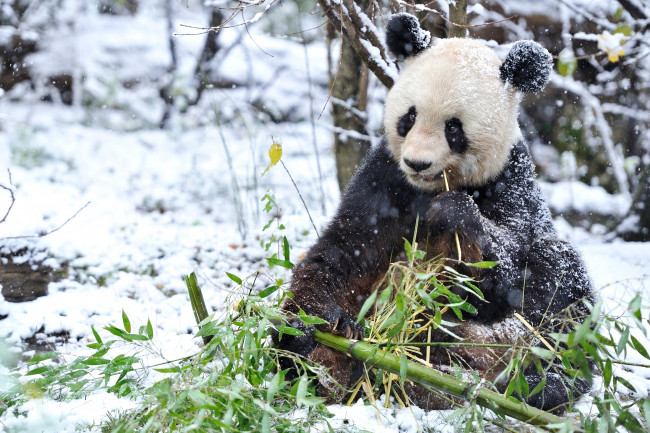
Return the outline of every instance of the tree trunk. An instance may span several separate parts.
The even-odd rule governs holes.
[[[650,165],[647,164],[642,167],[637,188],[628,215],[619,227],[618,231],[625,241],[629,241],[646,242],[650,241]]]
[[[215,31],[209,31],[206,35],[204,47],[195,69],[196,91],[197,93],[194,101],[190,101],[189,105],[194,105],[198,103],[203,92],[211,82],[210,80],[214,78],[210,69],[209,63],[215,56],[221,47],[218,42],[218,38],[219,32]],[[215,29],[221,26],[223,22],[223,15],[220,9],[213,7],[210,13],[209,28]]]
[[[449,19],[452,23],[457,24],[462,26],[467,24],[467,15],[466,11],[467,5],[467,0],[456,0],[455,5],[450,3],[449,6]],[[466,28],[455,25],[450,24],[446,35],[450,38],[455,37],[459,37],[461,38],[466,36]]]
[[[332,83],[332,113],[334,129],[334,148],[337,171],[337,178],[340,190],[344,191],[352,176],[370,148],[370,142],[366,140],[360,140],[359,135],[368,136],[365,112],[367,104],[367,94],[369,73],[365,64],[345,37],[341,37],[341,49],[339,66],[335,65],[330,69],[330,83]],[[363,10],[367,7],[367,3],[363,1],[356,4]],[[345,132],[350,130],[351,134]]]

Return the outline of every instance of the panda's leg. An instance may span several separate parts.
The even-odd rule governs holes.
[[[577,378],[569,380],[563,375],[553,371],[548,371],[544,374],[532,370],[524,375],[531,391],[544,379],[546,380],[544,387],[541,391],[525,399],[526,403],[542,410],[557,413],[564,413],[567,403],[576,399],[590,390],[590,386],[583,378]]]
[[[568,243],[554,238],[547,237],[537,239],[532,245],[527,258],[525,285],[523,289],[523,309],[522,313],[533,327],[543,326],[540,333],[557,332],[570,332],[569,321],[562,318],[565,314],[571,318],[571,322],[582,322],[589,312],[582,299],[593,303],[593,289],[584,264],[578,252]],[[572,379],[553,371],[553,367],[543,363],[546,373],[541,373],[532,365],[525,374],[531,390],[545,378],[546,382],[542,391],[528,398],[527,403],[544,410],[563,410],[563,405],[588,391],[590,387],[586,381],[580,378]],[[570,311],[562,311],[573,305]]]

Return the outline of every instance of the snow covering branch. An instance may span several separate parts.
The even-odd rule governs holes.
[[[351,45],[370,70],[387,88],[391,88],[398,76],[396,64],[388,55],[388,51],[381,38],[380,33],[372,21],[359,7],[353,0],[318,0],[330,23],[347,38]]]
[[[409,3],[404,0],[395,0],[396,3],[403,7],[415,10],[417,12],[426,12],[438,15],[440,18],[451,26],[464,29],[475,28],[492,25],[513,20],[519,16],[515,14],[496,20],[478,24],[474,24],[458,23],[453,21],[446,17],[444,13],[438,10],[427,7],[427,5],[432,3],[418,4]],[[476,4],[471,6],[476,7]],[[483,11],[482,6],[480,11]]]
[[[224,18],[220,25],[211,27],[189,26],[191,25],[181,24],[182,27],[200,31],[193,35],[207,33],[212,31],[217,32],[223,29],[245,26],[252,24],[260,20],[265,13],[278,1],[276,0],[263,0],[251,1],[239,0],[235,7],[221,6],[219,1],[206,1],[205,6],[221,10],[231,12],[228,16]],[[252,8],[259,11],[250,18],[245,18],[245,12]],[[241,16],[241,21],[236,20],[237,16]]]

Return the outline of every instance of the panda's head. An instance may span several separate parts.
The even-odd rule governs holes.
[[[494,51],[479,41],[463,38],[435,39],[429,48],[429,35],[420,29],[417,19],[412,15],[401,13],[392,17],[387,26],[387,45],[394,56],[404,62],[400,76],[388,94],[385,108],[384,125],[388,143],[394,158],[410,183],[421,189],[435,191],[444,190],[443,169],[447,175],[450,189],[483,185],[501,172],[507,162],[511,148],[521,137],[517,119],[521,92],[533,93],[541,90],[548,80],[552,63],[551,55],[537,43],[529,41],[515,43],[502,64]]]

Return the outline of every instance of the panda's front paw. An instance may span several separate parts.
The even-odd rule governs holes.
[[[352,316],[346,313],[339,306],[334,306],[327,311],[327,312],[323,314],[323,318],[329,322],[328,324],[320,325],[319,328],[324,331],[333,333],[349,339],[362,340],[364,336],[363,326],[356,323],[356,319]]]
[[[456,191],[445,191],[436,196],[432,201],[426,215],[429,230],[432,235],[439,235],[447,233],[457,233],[462,234],[468,239],[478,239],[483,233],[483,228],[478,207],[471,197],[467,193]]]
[[[302,332],[302,335],[293,335],[286,333],[280,334],[277,329],[273,329],[272,334],[272,338],[275,346],[281,349],[293,352],[303,356],[307,356],[316,348],[316,343],[313,338],[313,327],[307,326],[298,318],[289,316],[287,322],[289,326]]]

